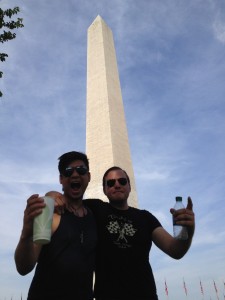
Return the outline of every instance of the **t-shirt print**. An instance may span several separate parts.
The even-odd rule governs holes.
[[[131,220],[127,219],[126,217],[114,215],[115,214],[111,214],[108,218],[108,223],[105,228],[107,228],[109,233],[113,235],[113,243],[118,246],[116,247],[123,248],[128,248],[132,246],[129,242],[128,237],[133,237],[137,231],[134,227]]]

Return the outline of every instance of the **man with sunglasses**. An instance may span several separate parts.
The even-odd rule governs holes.
[[[93,300],[93,294],[92,288],[93,284],[93,274],[95,259],[95,253],[97,240],[95,219],[90,209],[83,205],[83,195],[87,187],[90,180],[89,165],[88,160],[85,154],[73,151],[63,154],[59,159],[59,179],[63,192],[63,198],[65,202],[65,211],[63,215],[54,214],[52,226],[52,235],[51,242],[46,245],[35,244],[32,239],[33,231],[33,220],[42,210],[45,205],[42,198],[37,194],[32,195],[27,201],[27,205],[24,212],[23,227],[20,239],[15,252],[15,259],[17,270],[22,275],[26,275],[36,267],[33,279],[28,294],[28,300]],[[60,197],[60,193],[52,192],[48,195]]]
[[[164,252],[173,258],[178,259],[184,256],[190,247],[194,231],[194,214],[192,210],[192,202],[190,196],[188,199],[188,204],[186,209],[175,212],[171,208],[171,211],[179,224],[187,226],[189,235],[188,240],[184,241],[180,241],[175,239],[163,228],[158,220],[149,212],[128,206],[128,199],[131,189],[129,177],[125,171],[118,167],[112,167],[106,171],[103,177],[103,190],[105,194],[109,199],[109,203],[96,199],[91,199],[85,200],[85,204],[89,206],[95,215],[98,232],[98,241],[95,280],[95,300],[158,300],[154,278],[149,261],[149,253],[151,248],[152,242]]]

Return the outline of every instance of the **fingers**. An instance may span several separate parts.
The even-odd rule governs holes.
[[[44,199],[40,197],[39,196],[38,194],[34,194],[28,198],[26,207],[24,211],[23,227],[21,236],[26,239],[32,237],[33,231],[33,219],[42,212],[42,210],[45,206]]]
[[[54,209],[54,212],[60,215],[64,213],[65,207],[65,200],[63,196],[63,195],[59,196],[55,199]]]
[[[41,213],[43,208],[44,208],[46,204],[44,203],[44,199],[38,196],[40,195],[37,194],[35,194],[30,197],[29,197],[27,201],[27,205],[25,209],[24,214],[25,218],[29,219],[28,220],[32,219],[36,216]]]
[[[188,209],[184,209],[176,211],[173,215],[174,219],[174,220],[177,225],[192,226],[194,226],[195,222],[195,216],[192,210]]]
[[[171,207],[170,212],[173,216],[175,212],[175,209],[173,208],[172,209]]]
[[[170,209],[170,213],[173,215],[173,219],[176,224],[178,225],[182,225],[195,228],[194,227],[195,223],[195,216],[193,210],[193,205],[191,197],[188,197],[187,201],[187,205],[186,208],[176,210],[173,208]]]
[[[187,207],[185,208],[192,211],[193,209],[193,205],[191,197],[189,196],[187,200],[188,204],[187,202]]]
[[[55,206],[64,206],[65,205],[65,201],[63,196],[62,195],[55,198]]]

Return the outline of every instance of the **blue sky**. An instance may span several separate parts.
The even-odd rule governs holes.
[[[34,193],[44,194],[48,190],[61,190],[58,182],[57,159],[62,153],[73,150],[85,151],[86,61],[87,29],[99,13],[113,31],[117,55],[119,72],[139,203],[139,207],[147,209],[157,216],[165,228],[172,234],[171,216],[169,210],[174,204],[176,195],[182,195],[185,201],[189,194],[193,200],[196,217],[196,231],[191,249],[182,260],[175,261],[153,246],[150,257],[160,300],[166,299],[165,284],[166,279],[170,299],[177,300],[186,299],[201,300],[200,279],[206,299],[217,299],[213,283],[214,279],[221,299],[225,293],[225,229],[224,223],[225,207],[224,203],[225,183],[225,4],[223,0],[160,1],[156,0],[124,1],[58,0],[20,0],[0,0],[1,9],[19,6],[25,27],[17,32],[16,40],[1,45],[1,51],[9,54],[8,60],[0,65],[5,76],[0,81],[0,88],[4,95],[0,102],[0,204],[0,299],[20,299],[21,293],[25,299],[33,273],[23,277],[16,272],[13,256],[22,228],[22,220],[27,198]],[[183,278],[189,295],[184,294]]]

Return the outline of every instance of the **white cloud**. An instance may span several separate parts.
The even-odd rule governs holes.
[[[10,6],[20,5],[25,27],[19,30],[15,40],[4,44],[3,48],[10,56],[2,66],[4,73],[1,89],[5,95],[0,102],[0,162],[1,166],[0,181],[1,224],[7,224],[7,232],[4,225],[0,227],[0,240],[4,241],[0,248],[0,298],[12,298],[12,285],[15,297],[27,293],[32,276],[21,277],[16,272],[13,260],[13,254],[21,231],[23,214],[27,198],[34,193],[43,193],[51,189],[61,190],[58,182],[57,159],[62,153],[72,150],[85,151],[86,48],[87,42],[87,29],[98,14],[102,16],[113,31],[119,67],[122,90],[140,207],[149,210],[156,215],[168,231],[172,233],[172,222],[169,210],[174,204],[176,194],[182,195],[185,202],[188,195],[192,195],[196,217],[196,231],[191,249],[181,261],[175,261],[166,256],[153,246],[150,256],[161,300],[165,298],[164,278],[166,278],[171,299],[175,300],[184,298],[182,277],[184,277],[188,288],[190,300],[200,298],[199,280],[200,276],[205,289],[205,297],[213,296],[212,279],[216,280],[221,294],[225,268],[223,218],[225,211],[224,204],[224,155],[225,149],[224,132],[225,128],[224,115],[225,109],[224,96],[225,92],[224,49],[224,5],[222,1],[190,1],[186,3],[150,1],[109,1],[101,0],[92,5],[89,0],[65,1],[62,6],[62,0],[46,1],[25,1],[10,0]],[[2,0],[0,6],[4,9],[9,6],[8,1]]]
[[[214,22],[213,27],[214,33],[216,38],[219,41],[223,44],[225,44],[225,22],[221,21],[223,20],[218,19]]]

